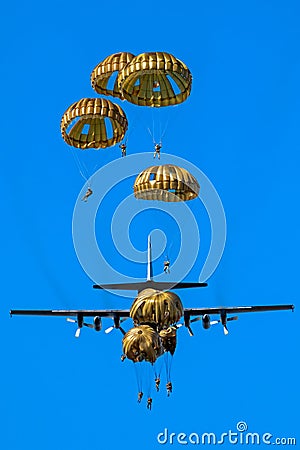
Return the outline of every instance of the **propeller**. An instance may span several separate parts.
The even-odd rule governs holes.
[[[188,332],[191,337],[195,335],[194,334],[191,327],[190,326],[190,325],[185,326],[187,327],[188,331]]]
[[[194,319],[190,320],[186,319],[185,324],[178,324],[178,326],[180,326],[185,325],[187,328],[190,336],[194,335],[192,330],[190,324],[202,320],[204,328],[207,329],[212,325],[215,325],[222,322],[224,333],[226,336],[229,332],[227,326],[227,322],[230,321],[237,320],[239,316],[235,316],[227,318],[227,316],[226,312],[223,313],[221,313],[221,317],[219,320],[215,320],[211,321],[210,320],[209,316],[207,315],[196,317]]]
[[[190,326],[191,325],[186,325],[183,323],[179,323],[174,325],[176,329],[177,329],[183,326],[186,326],[188,330],[190,336],[193,336],[194,335],[192,330]]]
[[[84,326],[91,328],[94,328],[94,325],[92,324],[87,323],[83,322],[83,318],[79,318],[79,320],[71,319],[72,318],[67,318],[66,321],[70,323],[76,323],[78,324],[78,328],[76,329],[75,336],[77,338],[79,338],[81,332],[81,328]]]
[[[185,326],[188,330],[188,332],[190,336],[194,336],[194,334],[190,325],[190,322],[186,322],[188,323],[179,323],[174,326],[177,328],[181,328],[179,327]]]
[[[238,316],[235,316],[227,318],[226,312],[225,314],[221,313],[221,319],[217,322],[221,322],[223,326],[224,335],[228,335],[229,331],[227,327],[227,322],[230,321],[237,320],[238,318]]]
[[[194,334],[191,328],[190,323],[191,323],[190,316],[188,313],[184,312],[184,325],[188,330],[190,336],[194,336]]]
[[[78,338],[79,338],[81,330],[81,328],[77,328],[76,332],[75,333],[75,337]]]
[[[123,333],[121,334],[125,334],[125,332],[123,328],[119,325],[122,323],[126,320],[128,319],[126,318],[121,319],[117,318],[114,318],[114,324],[103,331],[107,334],[111,333],[114,329],[121,329],[119,330]]]

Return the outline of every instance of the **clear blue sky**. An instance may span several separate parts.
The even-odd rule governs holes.
[[[3,190],[1,230],[2,268],[2,292],[0,330],[2,360],[1,393],[1,448],[12,450],[105,448],[158,449],[157,434],[167,428],[172,432],[220,433],[235,429],[238,421],[245,420],[251,432],[270,432],[276,437],[296,437],[299,432],[299,318],[298,314],[300,229],[299,198],[299,149],[300,65],[299,60],[300,6],[296,0],[270,1],[151,2],[81,2],[63,3],[55,0],[47,3],[31,1],[2,4],[1,45],[2,76],[1,117],[2,130],[0,170]],[[161,121],[169,121],[163,144],[166,152],[185,158],[201,169],[215,185],[226,211],[228,234],[224,255],[206,290],[181,293],[181,298],[185,306],[205,306],[295,303],[297,311],[243,315],[230,326],[230,333],[226,338],[218,325],[206,333],[198,322],[194,327],[193,339],[181,328],[173,365],[174,394],[168,399],[164,392],[154,396],[152,413],[136,403],[137,390],[133,365],[126,361],[121,365],[121,333],[106,334],[85,330],[79,340],[73,339],[74,328],[63,319],[9,317],[10,308],[93,308],[130,307],[130,300],[93,290],[91,281],[80,266],[73,247],[71,230],[74,205],[84,183],[67,146],[60,136],[59,123],[64,110],[79,98],[96,96],[89,83],[90,72],[105,56],[118,51],[127,51],[137,54],[147,51],[168,51],[185,62],[193,74],[192,94],[187,102],[169,112],[161,110]],[[128,152],[135,153],[152,150],[152,141],[146,127],[152,124],[150,114],[123,102],[131,127]],[[168,218],[153,219],[147,211],[144,220],[137,218],[131,229],[132,240],[139,250],[145,250],[148,231],[159,223],[165,231],[173,227]],[[116,190],[107,204],[107,214],[97,218],[97,231],[105,235],[113,210],[122,199]],[[93,154],[87,164],[102,166],[120,157],[117,147]],[[115,255],[117,268],[125,274],[142,276],[145,266],[136,267]],[[201,268],[201,257],[186,279],[196,280]],[[192,206],[199,221],[205,215],[199,201]],[[105,255],[113,255],[108,239],[102,248]],[[175,238],[170,257],[175,258],[179,247]],[[205,248],[209,228],[204,223],[203,244]],[[166,444],[170,448],[183,446]]]

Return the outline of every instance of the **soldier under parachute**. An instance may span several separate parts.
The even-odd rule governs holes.
[[[155,380],[156,391],[159,392],[160,383],[160,379],[158,376]]]
[[[122,157],[125,157],[126,155],[126,149],[127,147],[125,143],[123,143],[119,145],[119,148],[121,148]]]
[[[82,197],[82,201],[87,202],[87,200],[93,193],[92,189],[89,187],[86,192],[83,198]]]
[[[152,406],[152,399],[150,396],[147,400],[147,409],[151,410]]]
[[[170,272],[170,262],[168,258],[164,261],[164,272],[169,274]]]
[[[172,384],[169,380],[169,382],[167,382],[166,387],[167,390],[167,394],[169,397],[172,392]]]
[[[157,155],[159,160],[160,160],[160,151],[162,147],[162,143],[158,143],[160,144],[155,144],[154,149],[155,149],[154,153],[154,157],[155,159]]]
[[[138,395],[138,401],[137,399],[138,403],[140,403],[143,397],[143,392],[139,392]]]

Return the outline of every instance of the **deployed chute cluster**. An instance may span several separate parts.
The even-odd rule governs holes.
[[[137,56],[126,52],[121,52],[109,56],[96,66],[91,75],[91,83],[93,88],[98,94],[116,97],[122,100],[126,100],[136,105],[155,107],[160,107],[174,105],[181,103],[189,96],[191,90],[192,76],[185,64],[169,53],[161,52],[144,53]],[[72,104],[65,112],[61,121],[61,130],[62,136],[66,143],[77,148],[84,149],[92,148],[96,149],[110,147],[121,141],[124,137],[128,127],[127,118],[122,108],[109,100],[96,98],[86,98]],[[113,75],[117,75],[111,89],[109,85]],[[110,128],[108,122],[112,128],[112,136],[109,135]]]
[[[159,107],[175,105],[184,102],[191,93],[192,75],[188,68],[183,62],[166,52],[148,52],[136,56],[128,52],[120,52],[107,57],[95,67],[91,74],[91,85],[98,94],[115,97],[140,106]],[[126,114],[120,106],[104,98],[83,98],[70,106],[65,112],[61,121],[61,133],[64,140],[69,145],[83,150],[105,148],[113,146],[124,139],[128,126]],[[198,196],[199,190],[199,185],[196,179],[185,169],[169,164],[161,166],[152,166],[143,171],[137,178],[134,185],[134,194],[137,199],[169,201],[173,202],[190,200]],[[155,154],[160,158],[161,143],[155,145]],[[120,145],[122,152],[122,156],[126,156],[126,143]],[[82,171],[81,163],[77,162],[81,175]],[[84,201],[88,200],[86,195]]]
[[[155,52],[143,53],[137,56],[126,52],[122,52],[109,56],[96,66],[91,75],[91,80],[92,86],[97,93],[117,97],[123,100],[125,99],[133,104],[142,106],[159,107],[181,104],[190,94],[192,81],[192,77],[190,72],[186,65],[169,53],[161,52]],[[108,84],[112,76],[117,73],[112,90],[108,88]]]
[[[180,299],[175,293],[159,291],[154,289],[149,288],[141,291],[133,303],[130,310],[130,316],[133,320],[134,328],[130,330],[124,335],[123,342],[123,351],[125,356],[135,362],[140,362],[144,360],[153,362],[167,350],[173,355],[176,347],[176,325],[183,314],[183,307]],[[151,332],[149,336],[154,332],[157,339],[161,345],[157,346],[156,340],[154,346],[147,350],[143,345],[139,346],[139,337],[136,335],[137,343],[131,330],[139,329],[143,326],[145,337],[151,328]],[[134,347],[134,352],[131,351]]]
[[[171,374],[170,372],[172,360],[168,357],[167,352],[172,357],[176,348],[176,337],[179,326],[178,322],[183,315],[183,306],[181,300],[175,293],[166,291],[166,292],[149,288],[140,292],[132,304],[130,311],[130,317],[132,318],[134,325],[123,337],[123,352],[122,361],[126,358],[131,360],[135,363],[140,363],[144,361],[152,363],[154,371],[156,388],[159,392],[160,379],[162,364],[157,364],[157,359],[163,355],[167,356],[164,360],[167,380],[166,386],[168,395],[172,392]],[[139,390],[139,397],[141,400],[143,385],[143,380],[140,374],[137,372]],[[148,384],[148,400],[150,395],[151,390]]]
[[[121,52],[109,56],[97,65],[91,73],[91,84],[96,93],[105,96],[110,96],[127,101],[135,105],[157,108],[180,104],[185,101],[191,92],[192,76],[186,65],[169,53],[161,52],[143,53],[137,56],[127,52]],[[156,389],[159,390],[161,366],[157,367],[159,358],[163,356],[166,368],[168,396],[172,390],[172,385],[170,377],[171,360],[176,348],[176,338],[179,320],[183,315],[183,306],[179,297],[175,293],[151,289],[145,289],[139,293],[130,310],[130,316],[133,321],[133,327],[127,333],[118,325],[123,334],[123,350],[122,361],[126,358],[136,363],[151,363],[155,372]],[[121,107],[106,98],[84,98],[72,104],[65,112],[61,121],[61,129],[62,137],[68,145],[84,150],[111,147],[123,140],[128,127],[128,123],[125,113]],[[183,168],[170,164],[147,167],[138,175],[134,184],[134,194],[136,199],[174,202],[191,200],[197,197],[200,187],[195,177]],[[154,157],[160,158],[161,143],[155,143]],[[141,378],[139,384],[139,401],[143,398]],[[85,203],[92,192],[90,187],[83,199]],[[126,144],[122,143],[122,156],[126,156]],[[152,401],[149,394],[147,406],[151,408]],[[169,273],[169,260],[164,270]],[[115,325],[106,331],[111,331]]]

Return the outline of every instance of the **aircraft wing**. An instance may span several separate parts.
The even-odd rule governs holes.
[[[209,315],[220,314],[218,315],[225,314],[231,314],[251,312],[264,312],[271,311],[290,310],[294,311],[294,305],[290,304],[283,305],[274,305],[252,306],[225,307],[194,308],[184,308],[184,314],[190,317],[195,316],[199,316],[207,314]]]
[[[206,328],[210,326],[210,315],[220,314],[220,318],[217,322],[221,321],[224,327],[224,333],[228,335],[228,330],[226,324],[227,320],[235,320],[237,316],[227,318],[227,314],[232,314],[250,312],[260,312],[286,310],[294,310],[294,305],[277,305],[255,306],[225,307],[195,308],[184,308],[184,325],[188,330],[190,335],[193,336],[193,332],[191,328],[191,323],[200,320],[208,320],[208,324]],[[77,338],[80,332],[80,328],[84,325],[91,328],[95,328],[98,331],[100,331],[101,325],[98,330],[95,325],[89,324],[83,322],[85,317],[94,317],[94,323],[97,318],[109,317],[113,319],[114,326],[110,328],[118,328],[124,334],[126,333],[120,325],[122,321],[130,316],[130,310],[126,309],[127,310],[11,310],[9,315],[22,315],[45,316],[65,316],[63,317],[75,316],[77,320],[71,319],[67,319],[67,320],[78,323],[78,329],[75,335]],[[196,316],[193,320],[190,318]]]
[[[227,314],[236,314],[250,312],[264,312],[271,311],[294,310],[294,305],[290,304],[283,305],[272,305],[250,306],[224,307],[195,308],[184,308],[184,324],[187,328],[189,332],[190,336],[193,336],[193,332],[191,328],[191,323],[199,320],[203,320],[203,325],[205,329],[209,328],[211,324],[221,322],[224,328],[224,335],[228,334],[227,321],[237,320],[238,316],[232,316],[227,318]],[[220,320],[210,322],[210,315],[220,315]],[[191,319],[192,316],[196,316],[195,318]]]
[[[129,317],[129,309],[124,309],[120,310],[10,310],[10,316],[17,315],[49,316],[76,316],[80,315],[84,317],[108,317],[113,318],[117,317],[121,318],[125,318]],[[286,310],[294,310],[294,305],[290,304],[286,304],[284,305],[276,305],[254,306],[224,307],[193,308],[184,308],[184,316],[187,317],[199,316],[207,314],[211,315],[218,314],[232,314],[250,312],[260,312]]]
[[[76,316],[80,315],[83,317],[92,317],[99,316],[97,317],[125,318],[129,317],[129,309],[125,310],[11,310],[10,313],[11,316],[16,315],[23,315],[46,316],[57,316],[55,317],[62,316],[64,317],[69,316]]]

